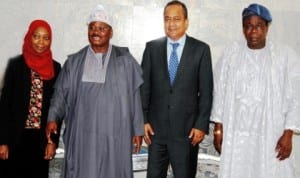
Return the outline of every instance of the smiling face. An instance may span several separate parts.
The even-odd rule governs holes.
[[[254,15],[243,20],[243,32],[245,37],[247,41],[247,44],[250,49],[260,49],[264,47],[266,42],[266,38],[268,30],[268,24],[265,20],[258,16]]]
[[[111,27],[105,23],[101,22],[91,22],[88,27],[88,35],[89,41],[93,50],[97,53],[97,52],[101,52],[102,53],[107,52],[109,46],[109,42],[113,34],[113,31]]]
[[[43,27],[38,27],[32,34],[31,38],[31,42],[32,48],[33,48],[35,52],[39,53],[43,53],[45,51],[50,48],[51,41],[49,32]]]
[[[164,27],[166,35],[174,41],[176,41],[180,39],[185,33],[188,27],[188,19],[185,17],[183,7],[180,5],[176,4],[174,5],[170,5],[165,8],[164,17]]]

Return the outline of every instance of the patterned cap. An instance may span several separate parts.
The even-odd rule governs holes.
[[[268,22],[271,22],[272,20],[271,14],[270,13],[268,9],[262,5],[258,4],[250,4],[246,9],[245,7],[242,13],[242,16],[243,20],[248,17],[253,16],[251,15],[255,15],[259,16]]]
[[[98,4],[96,7],[91,13],[88,18],[87,23],[88,24],[90,24],[91,22],[100,21],[98,22],[103,22],[107,24],[112,27],[112,20],[109,14],[102,5]]]

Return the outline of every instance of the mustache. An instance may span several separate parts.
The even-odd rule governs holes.
[[[95,34],[91,34],[90,37],[101,37],[99,35]]]

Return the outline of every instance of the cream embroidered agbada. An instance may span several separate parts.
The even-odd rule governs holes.
[[[262,49],[250,50],[245,42],[235,43],[229,48],[225,50],[224,54],[218,62],[214,72],[214,99],[211,120],[223,124],[223,138],[219,178],[294,178],[293,166],[293,156],[280,162],[276,157],[276,153],[275,148],[278,140],[283,133],[284,129],[290,129],[298,132],[300,128],[300,110],[299,106],[300,98],[300,60],[294,51],[289,48],[282,45],[277,46],[270,42]]]

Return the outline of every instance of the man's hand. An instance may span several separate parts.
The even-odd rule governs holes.
[[[9,155],[9,150],[8,145],[0,145],[0,159],[4,160],[8,159]]]
[[[133,141],[133,153],[134,153],[138,154],[140,150],[142,143],[142,136],[133,136],[132,143]]]
[[[144,124],[144,140],[146,143],[146,144],[150,145],[151,144],[151,140],[150,136],[155,134],[154,133],[154,132],[150,124],[151,123],[148,123]]]
[[[54,158],[56,151],[56,144],[54,143],[48,143],[46,146],[44,159],[48,160],[52,160]]]
[[[206,133],[201,130],[194,128],[193,127],[189,135],[189,138],[192,139],[191,144],[194,146],[199,143],[204,139],[205,134]]]
[[[276,149],[277,155],[277,157],[280,161],[285,159],[289,157],[292,151],[292,141],[293,131],[291,130],[285,130],[283,134],[279,139],[277,143]]]
[[[220,123],[215,123],[214,132],[214,145],[219,154],[221,154],[222,143],[223,137],[223,125]]]
[[[49,144],[53,144],[53,139],[52,141],[51,137],[52,132],[53,134],[57,134],[57,123],[54,121],[50,121],[47,123],[46,132],[46,136]]]

